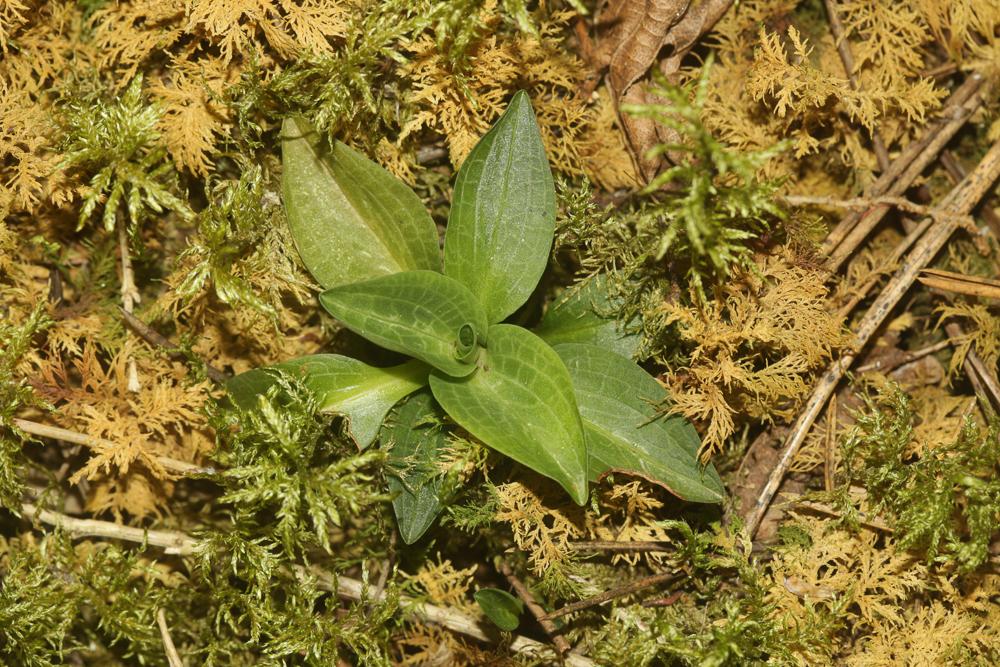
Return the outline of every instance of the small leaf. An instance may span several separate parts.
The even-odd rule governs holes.
[[[578,344],[561,344],[554,348],[569,370],[588,441],[590,479],[594,481],[611,470],[639,476],[664,487],[680,498],[694,502],[718,503],[723,499],[724,487],[713,466],[702,467],[697,458],[700,440],[692,425],[679,415],[660,419],[656,408],[666,397],[666,392],[655,379],[630,360],[592,345]]]
[[[524,303],[536,286],[547,264],[555,226],[555,190],[538,127],[527,94],[522,91],[515,95],[505,113],[472,150],[459,170],[446,232],[445,253],[445,273],[467,286],[481,302],[491,323],[500,322]]]
[[[523,602],[505,591],[492,588],[481,588],[474,593],[474,598],[487,618],[503,631],[511,632],[519,626],[519,618],[523,610]]]
[[[351,330],[385,348],[414,356],[450,375],[465,376],[474,370],[476,354],[484,340],[487,329],[486,316],[477,300],[462,284],[441,274],[430,271],[409,271],[381,277],[328,290],[318,297],[324,308]]]
[[[329,288],[401,271],[422,269],[440,271],[440,254],[436,226],[418,197],[409,187],[360,153],[339,142],[330,149],[304,119],[287,118],[282,125],[282,189],[288,224],[303,263],[320,285]]]
[[[351,358],[333,354],[316,354],[288,361],[266,368],[253,369],[235,376],[225,384],[231,401],[246,409],[253,407],[259,395],[264,393],[275,381],[272,368],[295,374],[315,394],[323,411],[341,414],[347,418],[349,434],[362,449],[367,448],[374,440],[382,423],[389,411],[399,400],[426,385],[429,368],[424,364],[415,360],[390,368],[376,368]]]
[[[550,307],[534,331],[539,336],[553,346],[563,343],[583,343],[595,345],[629,358],[634,357],[639,341],[639,335],[632,333],[622,333],[619,323],[614,319],[600,314],[611,309],[606,276],[600,275],[591,280],[564,300]]]
[[[489,446],[537,472],[559,482],[579,505],[583,505],[587,498],[587,448],[568,370],[553,349],[532,333],[520,327],[501,324],[489,327],[487,348],[477,361],[479,368],[466,378],[453,378],[436,371],[431,374],[430,383],[435,397],[446,411],[457,423]]]
[[[411,544],[417,541],[433,523],[443,507],[441,497],[442,477],[437,465],[445,448],[445,433],[441,427],[442,412],[429,391],[422,391],[412,395],[398,405],[381,431],[380,439],[384,447],[388,446],[387,479],[399,531],[404,543]]]

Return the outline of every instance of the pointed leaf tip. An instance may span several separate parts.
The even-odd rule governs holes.
[[[455,184],[455,193],[446,231],[445,254],[445,273],[467,286],[481,302],[491,323],[500,322],[523,304],[534,290],[546,267],[554,234],[556,209],[554,185],[538,126],[527,94],[520,90],[494,126],[476,145],[461,166]]]
[[[436,226],[417,195],[405,184],[362,154],[339,141],[330,147],[304,119],[286,118],[282,125],[282,189],[287,220],[295,245],[306,267],[320,285],[329,288],[399,271],[422,269],[439,271],[441,267]]]
[[[680,416],[664,417],[657,410],[666,397],[666,392],[656,380],[631,360],[593,345],[566,342],[553,347],[569,370],[588,442],[590,480],[596,480],[611,471],[639,476],[662,486],[678,497],[692,502],[717,503],[724,499],[724,487],[713,466],[702,467],[697,457],[700,440],[693,426]]]

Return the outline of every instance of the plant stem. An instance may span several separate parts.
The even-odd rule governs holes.
[[[99,520],[80,519],[41,508],[26,502],[21,508],[23,515],[28,518],[59,527],[76,537],[100,537],[140,543],[164,548],[165,553],[173,555],[189,555],[195,552],[197,541],[183,533],[172,531],[142,529]]]
[[[167,351],[169,358],[180,361],[185,360],[184,354],[174,351],[176,347],[164,336],[147,325],[132,313],[121,308],[122,315],[126,323],[130,327],[149,344]],[[220,384],[225,382],[230,378],[226,373],[202,361],[205,367],[207,376],[213,381]]]
[[[574,603],[569,604],[544,616],[545,620],[549,620],[596,606],[617,598],[660,584],[669,583],[680,578],[681,574],[672,572],[656,574],[636,580],[622,586]]]

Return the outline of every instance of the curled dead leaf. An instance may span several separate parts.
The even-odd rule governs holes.
[[[701,36],[715,24],[732,4],[733,0],[611,0],[601,21],[608,31],[594,55],[597,66],[608,67],[607,81],[616,105],[657,103],[661,100],[649,94],[640,80],[661,55],[666,55],[659,63],[660,72],[669,77],[677,72],[683,59]],[[649,181],[661,167],[661,158],[648,159],[645,154],[657,143],[674,143],[678,138],[673,131],[658,125],[651,119],[626,116],[621,118],[629,149],[639,173]]]

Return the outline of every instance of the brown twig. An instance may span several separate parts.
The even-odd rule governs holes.
[[[866,346],[891,312],[914,283],[918,274],[936,255],[957,228],[957,224],[949,220],[939,220],[929,227],[896,273],[859,323],[854,349],[859,350]],[[787,439],[777,464],[760,493],[746,521],[747,530],[752,535],[756,532],[790,465],[815,420],[855,358],[855,354],[847,354],[830,365],[819,380]],[[967,214],[985,194],[1000,175],[1000,142],[996,142],[990,149],[977,166],[946,198],[943,207],[952,212]]]
[[[963,369],[971,382],[977,394],[987,396],[995,410],[1000,411],[1000,385],[995,374],[989,369],[975,350],[970,347],[963,361]],[[964,337],[965,333],[961,326],[954,321],[945,325],[945,332],[953,339],[959,339]]]
[[[919,74],[919,78],[943,78],[956,73],[960,70],[959,66],[953,61],[949,61],[940,65],[930,68],[922,70]]]
[[[798,500],[795,505],[808,509],[830,516],[838,518],[843,517],[840,512],[827,504],[810,501]],[[867,518],[864,513],[859,513],[859,523],[864,526],[890,534],[894,532],[894,529],[878,517]]]
[[[902,366],[944,349],[952,345],[953,341],[950,337],[946,339],[907,354],[884,364],[878,361],[862,365],[854,370],[858,373],[862,373],[876,371],[886,374]]]
[[[854,90],[860,90],[860,85],[855,74],[855,68],[849,42],[844,34],[844,30],[837,9],[835,0],[824,0],[831,31],[850,86]],[[872,128],[871,137],[875,154],[881,171],[885,172],[889,167],[890,163],[887,150],[878,128]]]
[[[886,195],[874,197],[862,197],[847,199],[840,199],[831,197],[803,195],[786,195],[781,198],[790,206],[798,206],[813,205],[862,210],[882,206],[894,207],[907,212],[939,219],[954,219],[960,224],[968,225],[974,221],[970,215],[959,215],[936,208],[924,206],[914,203],[903,197]]]
[[[636,580],[622,586],[574,603],[569,604],[545,615],[544,619],[549,620],[596,606],[617,598],[622,597],[653,586],[672,582],[683,575],[671,572],[656,574]]]
[[[828,429],[827,436],[825,440],[824,463],[824,487],[827,492],[831,492],[834,487],[835,457],[837,414],[837,396],[835,392],[831,397],[827,411]]]
[[[945,150],[940,157],[940,161],[955,184],[960,181],[966,176],[966,171],[959,161],[951,151]],[[980,214],[995,239],[1000,240],[1000,216],[989,205],[981,207]]]
[[[916,228],[912,229],[894,249],[890,256],[883,261],[885,267],[894,267],[916,243],[923,235],[934,220],[928,217],[920,223]],[[838,315],[842,317],[847,317],[878,283],[881,278],[881,273],[874,273],[862,286],[849,301],[840,308]]]
[[[963,363],[964,369],[978,394],[988,396],[994,408],[1000,411],[1000,386],[994,370],[989,369],[979,356],[974,349],[970,348]],[[953,182],[957,182],[966,177],[966,172],[958,160],[947,150],[942,156],[941,161]],[[990,207],[986,206],[982,209],[983,217],[996,239],[1000,239],[1000,219]],[[964,337],[965,333],[959,323],[950,323],[945,326],[946,332],[951,338]]]
[[[1000,300],[1000,281],[982,277],[935,269],[925,269],[918,279],[922,284],[932,289],[953,294],[959,294],[986,299]]]
[[[607,551],[630,552],[667,552],[675,549],[662,542],[648,541],[618,542],[612,541],[599,541],[576,541],[569,544],[572,549],[582,551]]]
[[[166,620],[165,609],[161,608],[157,612],[156,617],[165,651],[168,661],[169,667],[185,667],[183,662],[174,644],[170,635]]]
[[[965,108],[967,102],[974,101],[973,107],[977,107],[981,99],[977,95],[984,79],[977,74],[972,74],[954,91],[945,104],[940,119],[928,127],[921,138],[908,144],[880,177],[865,190],[865,197],[876,197],[886,194],[901,195],[908,188],[912,181],[935,157],[939,148],[932,146],[935,140],[946,142],[963,126],[968,114]],[[889,208],[877,207],[869,211],[853,213],[846,216],[831,230],[822,244],[821,251],[829,256],[862,221],[872,217],[876,225]],[[897,180],[901,181],[901,186],[890,192]],[[918,159],[916,167],[910,169]],[[905,172],[906,178],[900,178]]]
[[[122,315],[126,323],[142,338],[151,345],[165,350],[170,358],[179,361],[183,361],[187,358],[181,353],[177,351],[177,346],[173,345],[167,338],[144,323],[132,313],[121,308]],[[230,378],[226,373],[202,361],[206,369],[206,373],[211,380],[217,383],[224,383]]]
[[[545,610],[538,604],[530,590],[516,575],[506,562],[500,561],[498,565],[498,569],[508,581],[529,610],[552,641],[559,653],[564,655],[570,652],[571,647],[566,639],[559,633],[559,629],[546,616]]]
[[[13,425],[26,433],[40,437],[58,440],[74,444],[83,445],[95,450],[100,451],[117,447],[114,442],[65,429],[18,418],[12,419]],[[180,475],[213,474],[216,470],[212,467],[202,467],[186,462],[163,456],[152,456],[155,461],[166,470]]]
[[[977,92],[959,106],[945,110],[944,123],[928,130],[929,139],[920,152],[892,184],[884,194],[893,197],[902,196],[905,192],[928,166],[936,159],[944,147],[965,123],[982,102],[983,96]],[[829,271],[834,272],[849,258],[890,210],[890,206],[878,205],[861,214],[860,219],[838,245],[830,250],[830,255],[825,265]],[[979,75],[970,75],[971,79]]]

